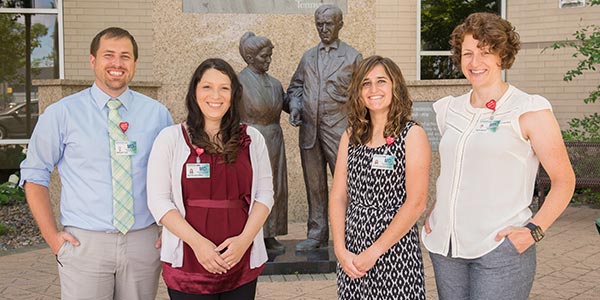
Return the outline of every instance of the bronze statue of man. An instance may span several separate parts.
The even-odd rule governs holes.
[[[243,87],[242,101],[240,106],[240,113],[242,121],[259,130],[264,137],[267,147],[273,175],[274,203],[269,216],[263,227],[266,248],[270,250],[284,250],[284,246],[275,239],[276,236],[287,234],[288,191],[287,180],[287,171],[285,149],[282,129],[280,125],[280,117],[282,110],[289,112],[288,99],[279,80],[267,74],[271,61],[274,46],[270,40],[264,37],[258,36],[251,32],[246,32],[240,39],[239,52],[248,66],[241,71],[238,77]]]
[[[339,141],[347,125],[347,113],[344,108],[347,98],[347,90],[353,71],[363,58],[359,52],[339,39],[339,32],[343,26],[343,16],[340,8],[332,4],[324,4],[315,11],[315,23],[321,42],[316,46],[305,52],[292,78],[287,91],[290,101],[290,123],[295,126],[300,126],[299,142],[303,172],[307,193],[309,209],[307,227],[307,239],[297,244],[296,250],[305,251],[327,246],[329,238],[328,221],[328,203],[327,166],[334,172]]]

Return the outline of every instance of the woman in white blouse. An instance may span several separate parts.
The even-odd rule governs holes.
[[[534,279],[536,266],[535,245],[567,206],[574,189],[574,176],[561,135],[559,127],[548,100],[538,95],[529,95],[502,80],[502,70],[510,68],[520,47],[519,37],[510,23],[496,15],[487,13],[473,13],[453,31],[450,41],[453,58],[471,84],[472,90],[465,95],[440,99],[434,105],[438,126],[442,136],[439,147],[441,170],[437,183],[436,202],[428,215],[422,236],[424,244],[430,252],[435,274],[438,292],[440,300],[477,299],[499,299],[522,300],[527,299]],[[529,208],[532,200],[536,173],[540,162],[551,178],[552,186],[543,206],[534,216]]]

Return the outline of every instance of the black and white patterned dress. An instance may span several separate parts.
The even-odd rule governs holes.
[[[406,199],[405,148],[405,139],[408,131],[415,123],[409,121],[401,133],[391,145],[385,145],[375,148],[370,148],[364,145],[349,145],[348,154],[347,186],[349,201],[346,213],[345,236],[345,243],[348,250],[353,253],[359,254],[375,242],[386,229]],[[346,275],[339,264],[337,268],[338,295],[339,299],[347,300],[354,299],[358,300],[381,299],[425,299],[424,275],[422,257],[419,245],[418,227],[414,225],[402,239],[379,258],[373,268],[361,278],[353,280]],[[375,154],[386,154],[395,156],[394,170],[371,169],[371,162]]]

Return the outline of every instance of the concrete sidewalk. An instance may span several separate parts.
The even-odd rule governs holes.
[[[594,225],[594,220],[600,217],[600,210],[585,208],[569,207],[548,232],[546,237],[538,246],[538,262],[537,275],[531,294],[531,300],[556,300],[561,299],[594,300],[600,299],[600,237]],[[55,260],[49,249],[43,245],[22,250],[14,251],[6,255],[0,256],[0,300],[41,300],[60,299],[60,287]],[[336,299],[335,274],[314,274],[310,275],[292,275],[260,276],[257,294],[257,300],[306,299]],[[433,271],[428,255],[424,254],[425,266],[427,299],[437,300]],[[302,239],[305,235],[304,224],[295,223],[290,225],[290,233],[282,239]],[[161,282],[157,299],[163,300],[168,298],[164,284]]]

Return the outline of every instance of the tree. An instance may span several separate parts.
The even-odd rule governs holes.
[[[19,8],[23,7],[27,4],[29,4],[29,7],[31,7],[31,1],[17,0],[0,0],[0,7],[7,8]]]
[[[470,1],[458,0],[423,0],[421,6],[421,28],[422,50],[449,50],[449,45],[448,40],[455,27],[464,21],[469,14],[476,12],[487,12],[499,14],[499,1],[485,0],[474,0]]]
[[[489,0],[421,0],[421,49],[427,51],[450,50],[449,37],[456,26],[463,22],[468,15],[475,12],[481,12],[500,13],[499,6],[499,1]],[[421,63],[421,78],[437,79],[460,78],[460,72],[453,64],[449,56],[423,56]]]
[[[596,71],[596,67],[600,67],[600,26],[593,24],[582,27],[573,34],[575,41],[563,41],[554,43],[551,47],[552,49],[571,48],[576,49],[572,57],[580,59],[575,69],[570,70],[566,72],[563,78],[564,81],[571,81],[585,72]],[[600,116],[597,112],[581,119],[577,118],[573,118],[568,123],[570,128],[562,131],[563,137],[566,141],[592,141],[596,142],[600,141]],[[584,103],[595,103],[600,95],[600,84],[596,90],[592,91],[588,97],[584,99]],[[591,5],[600,5],[600,0],[591,0]]]
[[[13,20],[13,15],[5,14],[0,14],[0,45],[4,48],[0,52],[0,65],[2,66],[0,69],[0,82],[11,82],[18,78],[17,69],[23,66],[22,61],[25,51],[25,41],[21,33],[23,31],[23,25]]]
[[[18,74],[17,70],[25,66],[25,49],[26,45],[25,40],[25,25],[17,21],[20,15],[0,14],[0,45],[2,45],[2,51],[0,51],[0,82],[7,82],[22,81],[22,75]],[[48,29],[42,24],[37,23],[32,25],[31,30],[31,52],[36,48],[41,46],[40,38],[47,35]]]
[[[2,47],[2,51],[0,51],[0,82],[23,83],[23,74],[17,71],[25,66],[26,29],[24,23],[18,21],[26,16],[19,14],[0,14],[0,44]],[[31,40],[30,53],[36,48],[41,46],[40,38],[48,34],[48,28],[42,24],[36,23],[31,26],[30,30]],[[0,7],[7,8],[16,8],[31,7],[31,0],[0,0]]]

